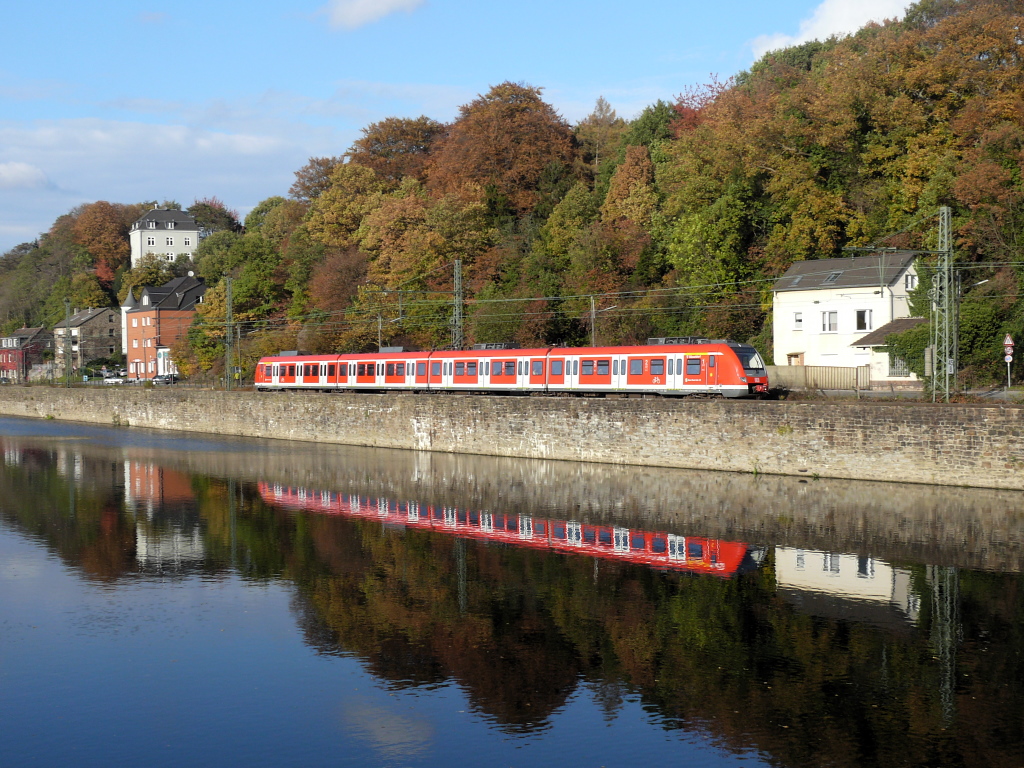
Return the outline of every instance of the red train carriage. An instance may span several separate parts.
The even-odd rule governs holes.
[[[768,392],[769,384],[763,361],[752,346],[721,340],[694,339],[687,343],[666,340],[642,346],[614,347],[513,349],[479,349],[460,351],[402,352],[306,356],[289,353],[263,358],[257,366],[255,384],[259,391],[308,389],[326,391],[360,390],[445,391],[602,394],[655,394],[669,396],[713,396],[738,397],[763,395]]]
[[[469,538],[501,542],[515,546],[554,550],[646,565],[665,569],[730,577],[755,566],[754,551],[745,543],[678,535],[661,531],[650,531],[510,514],[502,514],[450,507],[435,507],[419,503],[278,485],[262,482],[257,485],[262,499],[268,503],[295,510],[377,520],[406,527],[425,528]]]

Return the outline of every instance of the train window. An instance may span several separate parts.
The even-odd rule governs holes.
[[[395,376],[395,363],[386,363],[386,376]]]
[[[360,376],[364,376],[365,374],[365,367],[366,367],[364,363],[360,363],[358,364],[357,365],[357,375]]]
[[[431,362],[431,376],[437,376],[441,375],[441,362]]]
[[[336,365],[334,364],[329,364],[328,367],[328,374],[326,374],[330,377],[334,377],[336,374]]]
[[[532,376],[543,376],[544,372],[544,361],[532,361]]]
[[[455,365],[455,376],[463,376],[465,373],[465,364],[462,362],[456,362]]]
[[[665,371],[665,359],[652,359],[650,362],[650,373],[653,375],[664,375]]]
[[[668,363],[668,375],[673,375],[674,371],[674,359],[669,358]]]
[[[630,540],[630,545],[631,549],[637,550],[641,550],[645,548],[645,543],[643,535],[633,535]]]
[[[517,375],[522,375],[523,373],[523,363],[522,361],[518,361],[517,368]]]
[[[553,530],[553,534],[554,538],[562,539],[566,539],[566,530],[564,525],[556,523],[552,526]]]
[[[399,376],[405,376],[406,372],[405,367],[406,369],[405,363],[397,363],[396,366],[396,374]]]
[[[687,542],[686,548],[687,558],[690,559],[703,559],[703,546],[701,543],[691,542]]]
[[[508,376],[514,376],[516,372],[516,365],[514,361],[506,361],[504,365],[505,375]]]
[[[701,371],[701,358],[686,358],[686,375],[700,375]]]
[[[612,531],[605,529],[601,529],[599,532],[598,537],[601,544],[608,545],[612,545]]]
[[[467,362],[467,375],[473,377],[477,376],[477,362]]]
[[[682,359],[677,357],[676,362],[676,366],[677,374],[682,374],[683,370],[683,366]]]
[[[578,359],[573,361],[573,375],[578,375],[579,371],[579,361]]]
[[[613,361],[613,375],[617,376],[619,372],[618,367],[618,361],[617,359]]]
[[[594,361],[590,360],[582,360],[582,376],[593,375]]]
[[[491,376],[502,376],[503,365],[500,361],[491,361]]]
[[[426,375],[427,365],[426,367],[426,362],[417,362],[416,367],[416,376],[422,376]]]
[[[597,371],[598,375],[607,376],[609,373],[609,360],[597,360]]]
[[[295,374],[295,365],[289,365],[288,368],[288,376],[294,376]]]
[[[660,554],[666,552],[666,540],[660,537],[656,537],[652,539],[652,546],[651,548],[654,553]]]
[[[554,376],[559,376],[563,375],[563,369],[564,364],[562,360],[553,360],[551,363],[551,374]]]
[[[629,362],[629,375],[643,375],[643,359],[630,359]]]
[[[583,528],[583,539],[586,543],[593,544],[595,540],[596,531],[592,528]]]
[[[708,367],[711,368],[715,367],[715,356],[711,355],[713,356],[709,356],[708,361]]]
[[[383,363],[376,365],[377,370],[376,373],[379,376],[384,375],[384,373],[385,367]]]

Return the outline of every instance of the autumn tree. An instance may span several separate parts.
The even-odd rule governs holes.
[[[318,241],[329,246],[347,247],[355,242],[354,237],[365,216],[378,206],[380,196],[384,190],[384,185],[372,168],[350,163],[338,165],[331,174],[331,185],[314,200],[310,208],[307,225],[310,234]]]
[[[198,199],[186,210],[195,220],[199,227],[213,232],[220,231],[241,231],[241,225],[236,211],[228,209],[224,203],[215,196],[207,198]]]
[[[545,170],[554,164],[570,170],[577,155],[574,137],[568,125],[541,97],[541,88],[505,81],[460,109],[460,115],[443,138],[438,139],[429,170],[428,185],[437,193],[461,194],[469,186],[493,190],[494,194],[508,201],[514,211],[520,214],[532,209],[538,201],[538,188]]]
[[[344,157],[310,157],[306,165],[295,172],[295,181],[289,189],[289,195],[298,202],[309,203],[316,199],[331,186],[331,178],[334,170],[344,162]]]
[[[406,176],[424,182],[431,148],[435,139],[442,135],[445,128],[443,124],[424,116],[415,119],[392,117],[373,123],[362,129],[362,137],[355,141],[347,154],[349,162],[372,169],[382,181],[390,187],[396,187]]]
[[[129,226],[138,216],[132,206],[115,205],[105,201],[99,201],[80,207],[72,225],[72,236],[75,243],[86,251],[92,257],[97,277],[104,286],[110,286],[118,269],[126,263],[130,257],[130,247],[128,239]]]

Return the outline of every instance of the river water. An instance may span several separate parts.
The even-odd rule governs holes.
[[[0,420],[0,763],[6,766],[338,766],[733,766],[1022,766],[1024,760],[1024,494],[1009,492],[458,456],[104,428],[47,421]]]

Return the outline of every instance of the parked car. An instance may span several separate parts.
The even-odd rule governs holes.
[[[172,384],[176,382],[176,377],[171,374],[165,374],[161,375],[156,375],[152,380],[153,385],[167,385]]]
[[[117,376],[109,376],[103,379],[104,384],[116,385],[120,385],[125,383],[125,379],[121,377]]]

